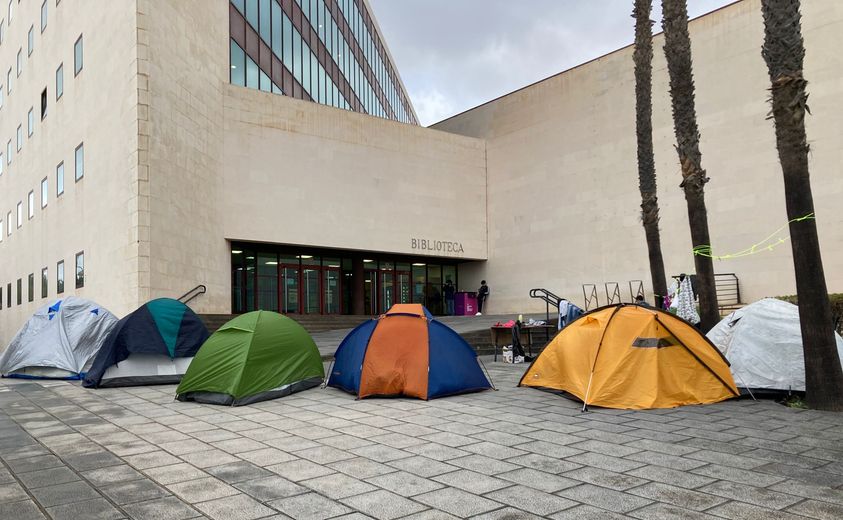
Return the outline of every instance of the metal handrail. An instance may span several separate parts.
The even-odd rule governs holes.
[[[529,295],[530,297],[545,301],[546,305],[546,323],[550,323],[549,307],[552,305],[556,308],[556,315],[558,315],[561,302],[566,300],[546,289],[542,288],[535,288],[530,290]],[[549,331],[545,330],[547,340],[549,341]]]
[[[200,284],[195,287],[176,299],[185,304],[186,304],[202,294],[204,294],[207,292],[207,288],[204,284]]]

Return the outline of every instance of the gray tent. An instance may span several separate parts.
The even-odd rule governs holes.
[[[79,379],[89,366],[108,334],[117,322],[117,318],[104,308],[91,301],[71,296],[40,308],[23,326],[0,357],[0,374],[7,377]]]

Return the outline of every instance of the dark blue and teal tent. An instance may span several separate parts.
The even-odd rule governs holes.
[[[82,383],[87,387],[128,386],[152,384],[176,384],[180,381],[193,357],[210,334],[201,319],[188,307],[180,301],[168,298],[160,298],[149,302],[119,321],[104,343]]]
[[[362,324],[347,335],[337,349],[327,385],[353,393],[360,397],[402,395],[428,399],[494,388],[480,365],[476,353],[459,334],[433,317],[426,308],[418,304],[397,304],[385,314]]]

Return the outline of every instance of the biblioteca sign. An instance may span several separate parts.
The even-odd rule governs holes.
[[[417,238],[411,238],[411,249],[424,252],[443,253],[460,254],[464,253],[463,245],[459,242],[451,241],[436,240]]]

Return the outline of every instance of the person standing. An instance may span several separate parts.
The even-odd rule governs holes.
[[[479,288],[477,292],[477,299],[478,311],[475,315],[482,315],[482,311],[486,300],[490,293],[490,289],[485,280],[482,280]]]
[[[443,290],[445,302],[445,311],[446,315],[454,315],[454,306],[455,288],[450,278],[447,278]]]

